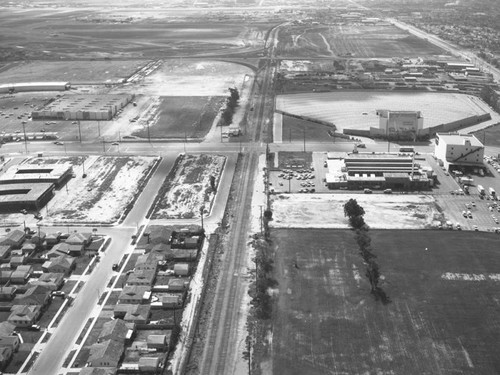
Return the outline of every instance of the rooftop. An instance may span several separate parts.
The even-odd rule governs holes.
[[[447,144],[454,144],[459,145],[464,144],[464,140],[469,140],[471,142],[471,146],[478,147],[483,147],[483,145],[475,136],[470,134],[448,133],[438,133],[437,135],[439,139],[440,140],[441,140]]]

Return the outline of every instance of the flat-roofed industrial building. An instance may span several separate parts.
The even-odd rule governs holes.
[[[48,203],[54,194],[54,184],[50,183],[39,183],[35,184],[29,183],[15,183],[11,184],[6,184],[0,185],[0,212],[8,212],[14,210],[26,209],[29,210],[39,210]]]
[[[0,176],[0,185],[13,184],[27,184],[50,183],[55,185],[55,187],[60,187],[70,178],[73,173],[73,169],[71,163],[62,163],[60,164],[43,164],[45,165],[27,164],[19,165],[10,167],[4,174]]]
[[[119,110],[123,108],[133,100],[133,95],[66,95],[54,101],[41,110],[32,111],[32,119],[46,119],[94,121],[107,120],[111,120]]]
[[[483,160],[484,156],[484,146],[475,136],[470,134],[448,133],[437,133],[435,143],[435,156],[446,169],[451,169],[476,168],[484,166]]]

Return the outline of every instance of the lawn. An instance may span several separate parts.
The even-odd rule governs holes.
[[[333,132],[336,128],[322,124],[285,115],[283,115],[283,128],[282,132],[283,136],[283,143],[301,141],[305,138],[306,141],[321,142],[333,142],[334,138],[330,136],[329,132]],[[336,140],[338,141],[341,139],[337,137]]]
[[[496,344],[500,331],[497,296],[500,264],[500,254],[495,250],[498,246],[498,235],[486,233],[400,230],[396,231],[370,230],[373,248],[382,274],[381,286],[393,302],[386,305],[376,301],[370,293],[369,283],[364,275],[364,266],[357,250],[353,232],[349,230],[273,230],[277,246],[275,268],[279,291],[273,319],[273,374],[284,374],[497,374],[500,370],[500,360],[496,352]]]
[[[478,131],[473,133],[485,146],[491,146],[500,147],[500,127],[498,124],[497,126],[493,126],[488,128],[487,129]]]

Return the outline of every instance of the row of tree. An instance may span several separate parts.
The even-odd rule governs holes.
[[[225,107],[221,117],[222,122],[221,125],[230,125],[232,122],[233,116],[236,108],[239,104],[239,102],[240,96],[237,88],[228,88],[230,94],[226,100],[226,107]]]
[[[359,205],[355,199],[350,199],[344,206],[344,213],[346,217],[348,217],[350,226],[356,230],[356,241],[359,247],[360,254],[366,267],[365,274],[369,281],[371,286],[371,292],[375,297],[376,300],[380,300],[384,304],[390,303],[390,300],[383,289],[379,286],[380,278],[380,273],[379,266],[376,261],[376,256],[373,252],[369,230],[364,220],[365,210]]]

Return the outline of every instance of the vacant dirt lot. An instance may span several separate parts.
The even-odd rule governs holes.
[[[497,251],[498,235],[473,232],[411,231],[370,231],[373,247],[383,278],[381,285],[392,301],[387,306],[375,301],[364,273],[364,267],[354,239],[354,233],[349,230],[276,230],[272,232],[277,245],[275,267],[279,290],[274,317],[272,370],[274,374],[416,374],[497,374],[500,365],[494,344],[500,332],[497,295],[500,264],[500,257]]]
[[[392,195],[378,194],[374,195],[358,194],[293,194],[289,195],[283,194],[275,196],[272,203],[273,213],[273,221],[269,224],[275,228],[348,228],[348,220],[344,215],[343,206],[350,198],[354,198],[365,210],[365,221],[371,228],[390,229],[418,229],[431,228],[434,221],[442,218],[434,199],[430,196],[418,195]]]
[[[361,58],[419,56],[429,56],[443,54],[442,50],[426,41],[409,34],[402,30],[391,25],[368,25],[355,24],[351,25],[334,25],[330,26],[322,25],[290,26],[280,31],[277,54],[283,57],[341,57],[345,56]]]

